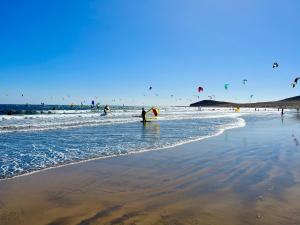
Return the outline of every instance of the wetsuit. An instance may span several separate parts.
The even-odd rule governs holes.
[[[104,108],[104,112],[106,115],[109,111],[110,110],[108,106],[105,106]]]
[[[146,111],[144,110],[142,110],[142,116],[143,122],[146,122]]]

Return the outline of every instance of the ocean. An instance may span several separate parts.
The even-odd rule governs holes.
[[[141,107],[128,107],[114,106],[110,114],[103,116],[102,111],[92,110],[88,107],[51,106],[0,105],[0,180],[28,174],[41,170],[83,161],[167,148],[182,144],[215,136],[220,134],[227,129],[239,128],[246,125],[245,117],[253,114],[253,109],[237,113],[229,109],[202,109],[186,107],[159,107],[160,113],[158,118],[144,125],[139,117],[141,113]],[[278,115],[277,110],[255,112],[255,116]]]

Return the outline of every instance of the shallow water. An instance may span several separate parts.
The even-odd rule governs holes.
[[[253,114],[250,110],[245,110],[240,113],[235,113],[229,110],[223,109],[211,110],[205,109],[200,111],[196,108],[172,107],[164,107],[160,108],[160,114],[159,118],[145,125],[139,122],[141,119],[137,117],[141,112],[135,107],[123,109],[115,108],[112,113],[107,116],[101,116],[101,113],[86,109],[56,110],[49,114],[15,115],[10,116],[4,115],[0,116],[0,177],[3,179],[51,167],[97,158],[154,150],[173,146],[214,136],[220,134],[225,130],[245,126],[245,120],[242,118]],[[257,113],[250,118],[255,120],[262,118],[278,115],[278,111],[268,111]]]

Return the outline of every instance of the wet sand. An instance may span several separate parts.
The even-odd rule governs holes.
[[[282,121],[279,115],[278,118],[255,121],[250,118],[246,119],[247,127],[229,130],[219,136],[169,149],[162,150],[92,161],[44,171],[30,175],[0,182],[0,225],[82,225],[105,224],[167,224],[174,225],[187,224],[212,225],[295,224],[300,224],[300,147],[296,141],[300,138],[299,121],[295,118],[287,118]]]

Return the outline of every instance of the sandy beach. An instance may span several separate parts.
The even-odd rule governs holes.
[[[103,224],[191,224],[216,225],[275,224],[300,224],[300,183],[300,148],[297,143],[297,115],[293,115],[288,118],[275,118],[252,121],[250,117],[246,119],[247,127],[228,130],[219,136],[163,150],[134,154],[87,162],[48,170],[0,182],[0,220],[2,225],[72,225]]]
[[[300,225],[300,51],[300,13],[300,1],[294,0],[275,2],[270,0],[220,1],[201,0],[197,1],[66,1],[7,1],[0,2],[0,225]]]

